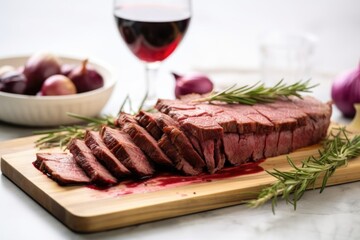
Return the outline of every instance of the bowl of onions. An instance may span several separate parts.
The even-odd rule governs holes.
[[[89,117],[93,117],[99,114],[109,99],[113,91],[115,84],[115,77],[113,72],[110,67],[98,60],[64,56],[58,56],[48,53],[37,53],[30,56],[21,56],[2,58],[0,60],[0,121],[21,125],[30,126],[53,126],[73,124],[80,120],[68,116],[68,112]]]

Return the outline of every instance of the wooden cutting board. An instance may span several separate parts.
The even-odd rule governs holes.
[[[275,168],[283,170],[289,169],[285,155],[267,159],[255,167],[258,171],[251,170],[249,174],[245,174],[235,177],[228,177],[217,179],[183,183],[158,188],[144,184],[138,184],[136,187],[122,184],[108,189],[100,190],[82,186],[62,187],[37,170],[32,164],[35,159],[34,137],[28,137],[0,143],[1,167],[2,173],[47,210],[72,230],[80,232],[93,232],[111,229],[162,219],[239,204],[244,200],[254,198],[260,189],[275,181],[271,176],[261,169],[268,170]],[[347,167],[340,168],[329,181],[328,186],[360,180],[360,157],[351,161]],[[318,144],[310,147],[304,148],[290,154],[291,158],[298,163],[310,155],[317,154]],[[59,151],[55,149],[51,151]]]

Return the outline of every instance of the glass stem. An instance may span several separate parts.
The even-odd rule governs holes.
[[[159,65],[159,63],[147,63],[145,64],[146,78],[146,91],[147,97],[144,104],[147,107],[153,107],[155,104],[157,100],[157,94],[156,90],[157,76]]]

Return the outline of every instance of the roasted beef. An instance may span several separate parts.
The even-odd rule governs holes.
[[[144,154],[138,146],[136,146],[128,134],[117,129],[113,129],[109,127],[103,127],[100,132],[100,134],[105,144],[110,151],[120,160],[122,164],[134,174],[138,177],[146,177],[150,176],[154,174],[155,170]]]
[[[87,131],[85,135],[85,142],[87,146],[88,146],[95,157],[103,163],[112,174],[114,176],[119,179],[129,176],[131,173],[114,155],[106,146],[102,140],[99,133],[94,131]]]
[[[169,170],[176,169],[186,175],[197,175],[205,171],[213,173],[223,168],[226,164],[237,165],[270,157],[288,153],[302,147],[308,146],[318,142],[325,137],[330,122],[331,110],[331,104],[325,104],[311,97],[280,99],[272,103],[249,105],[219,103],[213,104],[192,102],[190,97],[187,101],[175,100],[158,100],[156,107],[160,111],[152,113],[141,111],[136,116],[121,113],[115,123],[118,129],[103,127],[99,133],[88,131],[85,138],[86,144],[80,140],[73,140],[68,147],[73,157],[67,154],[61,155],[39,155],[35,165],[40,169],[50,175],[61,184],[92,181],[98,184],[113,184],[117,182],[110,172],[119,179],[125,176],[146,177],[155,174],[155,168],[161,165],[161,170]]]
[[[196,169],[181,155],[177,149],[172,143],[166,134],[164,134],[161,138],[158,143],[160,147],[164,152],[165,154],[171,158],[174,164],[175,168],[181,172],[186,175],[197,175],[201,173],[202,172],[200,169]]]
[[[90,179],[85,173],[78,165],[71,154],[67,153],[37,153],[36,156],[37,158],[34,164],[39,170],[45,173],[50,177],[61,185],[77,184],[84,183],[89,183]]]
[[[167,126],[163,125],[166,126],[162,129],[174,147],[176,148],[180,155],[196,169],[201,171],[202,169],[205,165],[203,160],[200,156],[193,148],[190,142],[185,135],[180,129],[175,126],[171,126],[169,125]]]
[[[129,113],[121,112],[115,121],[115,123],[114,123],[116,127],[121,128],[119,129],[123,128],[124,124],[129,123],[133,123],[137,124],[137,122],[133,115],[127,114]]]
[[[110,173],[96,158],[91,151],[86,145],[84,141],[78,139],[74,139],[68,144],[68,148],[77,163],[84,171],[89,177],[92,183],[99,185],[112,185],[117,183],[117,179],[113,176]]]
[[[252,106],[237,104],[198,104],[194,102],[182,102],[178,100],[158,100],[156,108],[163,113],[167,114],[175,120],[179,122],[181,129],[186,135],[200,155],[205,159],[209,173],[214,172],[221,168],[223,165],[216,166],[217,159],[221,159],[224,155],[229,163],[236,165],[249,161],[256,161],[262,158],[285,154],[302,147],[311,145],[319,141],[326,136],[327,129],[330,123],[331,109],[331,104],[324,104],[317,100],[311,97],[306,97],[299,99],[294,97],[284,100],[280,100],[267,104],[257,104]]]
[[[170,170],[173,166],[173,162],[169,159],[167,155],[165,155],[158,145],[156,140],[143,128],[137,124],[135,123],[126,123],[122,129],[124,132],[128,133],[132,140],[154,163],[161,165],[159,166],[166,166],[170,168]]]

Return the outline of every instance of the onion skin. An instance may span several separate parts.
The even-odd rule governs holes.
[[[5,65],[5,66],[0,67],[0,77],[7,73],[7,72],[14,71],[15,69],[14,67],[9,65]]]
[[[81,66],[79,66],[75,68],[70,72],[68,76],[72,81],[75,85],[78,93],[86,92],[94,90],[104,86],[104,81],[102,76],[95,70],[87,66],[88,60],[84,60]]]
[[[359,67],[356,69],[346,73],[340,76],[333,82],[331,91],[331,95],[335,105],[342,113],[345,117],[350,118],[354,118],[356,111],[354,107],[354,103],[360,103],[360,64]]]
[[[61,72],[60,74],[68,77],[71,72],[76,66],[72,64],[63,64],[61,67]]]
[[[174,73],[173,72],[173,76],[175,77],[176,82],[175,91],[175,95],[178,99],[185,95],[194,93],[197,94],[205,94],[211,92],[213,89],[213,84],[211,80],[205,75],[196,73],[197,74],[192,74],[184,75],[184,76]]]
[[[41,88],[44,81],[49,77],[56,74],[59,74],[61,70],[60,67],[60,63],[59,59],[55,56],[49,53],[36,53],[29,58],[25,65],[23,73],[24,73],[27,79],[26,88],[25,94],[31,95],[35,95]]]
[[[63,75],[54,75],[46,79],[42,86],[41,91],[38,95],[43,96],[52,96],[65,95],[76,94],[76,88],[72,81],[67,77]]]
[[[0,91],[11,93],[19,94],[23,94],[25,92],[26,84],[26,78],[24,74],[19,72],[15,70],[16,71],[9,71],[3,74],[0,78]]]

